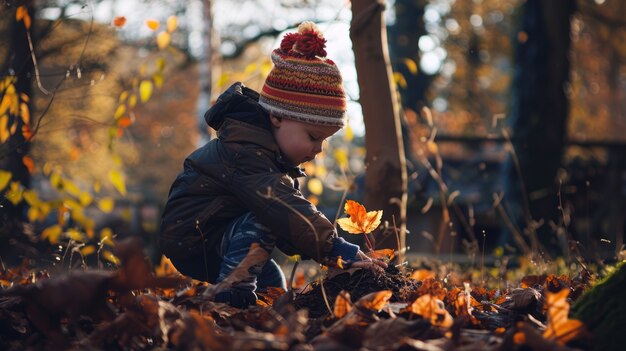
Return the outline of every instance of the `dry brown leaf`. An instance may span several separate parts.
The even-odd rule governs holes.
[[[520,288],[518,289],[514,289],[507,295],[502,307],[515,310],[522,310],[526,309],[533,304],[542,301],[543,299],[540,292],[532,288],[526,288],[524,289]]]

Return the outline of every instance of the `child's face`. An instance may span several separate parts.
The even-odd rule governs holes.
[[[341,128],[334,126],[325,126],[312,124],[271,116],[274,136],[281,151],[294,165],[298,165],[304,162],[309,161],[314,159],[316,155],[322,151],[322,144],[324,140],[336,133]]]

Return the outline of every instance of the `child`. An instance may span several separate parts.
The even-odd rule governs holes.
[[[325,58],[325,40],[312,22],[303,22],[296,33],[285,34],[280,46],[271,55],[274,66],[267,78],[260,94],[237,82],[219,97],[216,104],[204,115],[208,125],[217,130],[218,137],[194,152],[185,160],[184,170],[174,181],[162,217],[161,248],[180,272],[193,278],[213,283],[222,281],[245,257],[252,243],[256,243],[269,252],[276,246],[288,255],[298,254],[321,262],[335,260],[339,257],[356,267],[382,268],[387,265],[381,261],[369,259],[358,247],[339,237],[333,224],[299,193],[297,178],[306,176],[297,165],[312,160],[322,149],[322,143],[345,125],[346,101],[339,70],[331,60]],[[264,265],[250,269],[251,276],[230,289],[217,295],[215,300],[243,308],[256,302],[255,290],[275,286],[286,288],[285,278],[277,264],[271,259]]]

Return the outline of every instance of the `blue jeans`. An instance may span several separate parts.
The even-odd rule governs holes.
[[[255,215],[249,212],[234,220],[228,227],[223,238],[220,250],[220,254],[222,261],[218,275],[217,282],[224,280],[246,256],[252,244],[257,243],[270,254],[273,250],[276,244],[275,238],[269,229],[258,222]],[[286,283],[284,274],[276,262],[272,258],[264,264],[251,267],[249,271],[251,275],[242,281],[235,284],[236,288],[245,290],[254,291],[258,288],[259,290],[263,291],[270,287],[281,287],[286,290]]]

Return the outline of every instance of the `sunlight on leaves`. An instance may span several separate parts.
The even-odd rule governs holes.
[[[402,74],[398,72],[394,72],[393,75],[394,80],[398,86],[404,89],[407,87],[407,82],[405,78]]]
[[[52,244],[56,244],[58,241],[58,239],[62,232],[62,228],[60,225],[56,224],[49,227],[48,227],[42,231],[41,236],[42,240],[47,240]]]
[[[86,256],[93,254],[95,251],[96,253],[96,247],[92,245],[88,245],[79,249],[79,253],[80,251],[81,255]]]
[[[126,105],[124,104],[120,104],[117,108],[114,114],[114,118],[117,119],[118,119],[123,116],[126,111]]]
[[[4,189],[8,184],[12,177],[12,173],[4,170],[0,170],[0,191],[4,190]]]
[[[81,242],[81,243],[86,241],[83,233],[74,228],[70,228],[65,232],[65,236],[72,240],[76,241],[77,242]]]
[[[8,117],[7,115],[3,115],[1,116],[0,117],[0,143],[4,143],[9,138],[10,134],[10,132],[7,125],[8,123]]]
[[[342,229],[352,234],[367,234],[371,232],[379,226],[382,216],[383,211],[382,210],[366,212],[365,207],[357,202],[352,200],[347,200],[344,209],[345,213],[350,217],[338,219],[337,222]]]
[[[31,206],[38,206],[40,202],[36,191],[31,189],[30,189],[23,191],[23,197],[26,202]]]
[[[149,19],[145,21],[146,26],[153,31],[155,31],[159,28],[160,24],[159,21],[153,19]]]
[[[145,102],[149,100],[152,94],[153,90],[153,85],[152,81],[148,80],[143,80],[140,84],[139,89],[141,102]]]
[[[25,103],[21,103],[20,106],[20,116],[24,124],[28,125],[30,122],[30,112],[27,104]]]
[[[123,16],[118,16],[113,19],[113,25],[118,28],[122,28],[126,23],[126,18]]]
[[[30,174],[34,174],[33,173],[35,170],[35,165],[34,161],[30,156],[26,155],[24,157],[23,155],[22,161],[25,166]]]
[[[113,170],[109,172],[109,179],[112,185],[117,189],[120,194],[125,196],[127,192],[126,187],[124,176],[120,171],[117,170]]]
[[[350,125],[347,125],[344,130],[344,141],[349,143],[353,141],[354,136],[352,128],[351,129]]]
[[[307,183],[307,187],[311,194],[318,196],[320,196],[323,192],[323,184],[321,180],[317,178],[310,178]]]
[[[120,262],[119,258],[114,255],[113,253],[108,250],[104,250],[101,252],[101,256],[106,260],[116,265],[119,265],[120,263]]]
[[[372,311],[380,311],[388,302],[393,295],[392,291],[388,290],[382,290],[380,291],[371,293],[364,296],[357,302],[358,305]]]
[[[165,32],[160,32],[157,36],[157,44],[160,49],[164,49],[170,44],[171,38],[170,34],[169,33],[164,31]]]
[[[435,274],[433,271],[425,269],[418,269],[411,273],[410,278],[415,280],[422,281],[428,279],[433,279],[435,278]]]
[[[413,59],[407,58],[406,57],[403,61],[405,65],[411,74],[416,75],[418,72],[418,67],[416,63]]]
[[[156,61],[157,70],[160,72],[162,72],[165,68],[166,62],[164,61],[166,60],[161,57],[158,57]]]
[[[166,24],[167,31],[171,33],[172,32],[177,28],[177,17],[175,16],[171,16],[169,17],[168,18]]]
[[[548,322],[545,330],[543,336],[548,339],[553,339],[562,344],[564,344],[578,336],[583,331],[583,323],[578,320],[568,318],[570,307],[570,305],[567,300],[570,290],[566,288],[556,293],[546,292],[546,301],[547,315]]]
[[[368,252],[367,255],[372,258],[377,259],[382,259],[387,261],[391,261],[395,256],[395,250],[393,249],[380,249],[370,252]]]
[[[348,153],[346,149],[344,148],[339,148],[334,151],[333,155],[335,160],[339,167],[343,169],[347,169],[348,167]]]
[[[26,6],[19,6],[16,12],[16,19],[19,23],[19,21],[23,21],[26,28],[26,29],[30,29],[31,25],[31,19]]]
[[[9,184],[10,185],[9,189],[5,195],[6,198],[14,205],[15,205],[19,204],[22,200],[23,189],[19,181],[14,181]]]
[[[114,234],[111,228],[106,227],[101,230],[99,234],[100,240],[101,243],[109,246],[113,246],[114,245],[113,238]]]
[[[349,292],[343,291],[337,295],[333,309],[333,313],[336,318],[342,318],[352,309],[352,305]]]
[[[453,318],[445,308],[444,303],[440,300],[431,296],[429,293],[421,296],[410,305],[407,309],[413,313],[421,316],[425,319],[429,320],[432,325],[447,328],[453,325]]]

